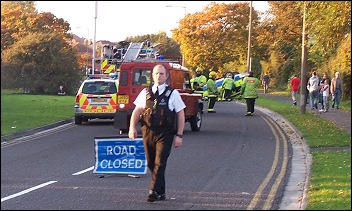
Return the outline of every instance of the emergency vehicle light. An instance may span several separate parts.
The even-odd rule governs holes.
[[[119,76],[118,75],[117,73],[111,73],[107,74],[88,74],[88,78],[91,79],[115,79]]]

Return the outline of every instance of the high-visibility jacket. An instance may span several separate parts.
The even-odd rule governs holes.
[[[227,90],[232,90],[232,89],[234,86],[234,79],[230,77],[226,77],[228,78],[225,78],[222,84],[222,88],[226,89]]]
[[[246,77],[243,81],[243,83],[241,87],[241,93],[244,99],[245,98],[258,98],[257,87],[259,87],[261,84],[260,80],[254,77]]]
[[[201,76],[198,76],[194,78],[194,82],[197,82],[199,86],[199,87],[203,89],[204,85],[206,85],[207,81],[207,78],[203,75],[199,75]]]
[[[216,97],[218,93],[217,92],[217,87],[215,81],[211,78],[207,81],[207,85],[208,97]]]

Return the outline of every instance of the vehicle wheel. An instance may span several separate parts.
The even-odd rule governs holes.
[[[191,130],[194,131],[200,131],[201,126],[202,122],[202,112],[200,109],[198,110],[196,115],[191,117],[189,123],[190,121]]]
[[[82,118],[82,122],[88,122],[88,118],[86,117],[84,118]]]
[[[75,116],[75,124],[80,125],[82,124],[82,117],[79,116]]]

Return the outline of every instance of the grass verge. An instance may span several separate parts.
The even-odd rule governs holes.
[[[75,97],[73,96],[40,95],[20,94],[19,92],[7,90],[1,90],[1,136],[13,133],[20,132],[35,128],[63,120],[69,119],[74,117],[74,109]]]

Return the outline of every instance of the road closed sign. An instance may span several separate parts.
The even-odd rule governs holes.
[[[133,139],[116,137],[95,137],[95,164],[94,168],[93,173],[106,173],[129,174],[146,174],[147,170],[147,163],[142,138]]]

